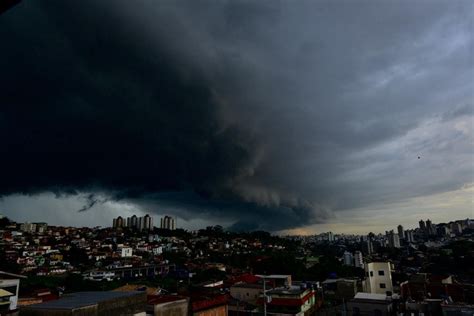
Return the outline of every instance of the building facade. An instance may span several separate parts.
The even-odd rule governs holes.
[[[393,293],[393,286],[391,273],[392,269],[392,264],[389,262],[372,262],[365,265],[366,277],[363,283],[364,292],[376,294],[383,294],[387,295]]]
[[[164,216],[162,219],[161,217],[160,226],[161,229],[174,230],[176,229],[176,223],[175,219],[170,216]]]

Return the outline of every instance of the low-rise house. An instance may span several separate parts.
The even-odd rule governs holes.
[[[268,313],[273,314],[297,315],[300,316],[312,315],[318,307],[316,296],[316,291],[301,285],[299,286],[291,286],[276,288],[266,291],[266,309]],[[264,308],[264,300],[263,296],[257,301],[263,312]]]
[[[241,282],[235,284],[230,287],[230,293],[231,297],[237,300],[247,303],[255,305],[263,292],[263,283],[245,283]]]
[[[387,316],[392,315],[393,306],[391,297],[384,294],[368,293],[363,293],[361,292],[356,294],[354,298],[347,303],[347,307],[348,315],[355,316],[369,315],[380,316]]]

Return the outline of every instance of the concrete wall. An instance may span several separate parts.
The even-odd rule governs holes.
[[[384,304],[380,304],[376,302],[372,303],[368,302],[356,302],[352,301],[347,304],[347,311],[348,311],[347,315],[360,316],[372,315],[375,316],[387,316],[391,315],[391,305]]]
[[[193,316],[227,316],[228,314],[227,305],[222,305],[224,306],[219,306],[209,309],[193,313]]]
[[[232,297],[241,301],[247,302],[255,305],[259,297],[263,292],[263,288],[248,287],[244,287],[232,286],[230,289],[230,294]]]
[[[154,316],[186,316],[188,315],[188,311],[189,303],[188,299],[184,299],[182,300],[154,305],[155,306],[151,306],[153,313]],[[150,310],[150,308],[147,309]]]

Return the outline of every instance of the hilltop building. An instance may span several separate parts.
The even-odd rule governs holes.
[[[175,219],[170,216],[163,216],[165,217],[161,218],[160,224],[160,228],[162,229],[175,230],[176,228],[176,223]]]
[[[134,229],[143,230],[149,230],[153,229],[153,218],[149,215],[148,214],[142,217],[138,217],[134,215],[125,219],[120,216],[116,218],[113,219],[113,228],[122,228],[126,227]]]

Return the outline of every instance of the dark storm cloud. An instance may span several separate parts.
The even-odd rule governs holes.
[[[456,120],[472,116],[472,33],[472,5],[469,1],[439,2],[302,2],[246,1],[198,2],[112,1],[42,2],[25,1],[0,17],[0,38],[4,44],[0,53],[0,173],[0,194],[52,192],[59,194],[89,193],[84,211],[110,199],[132,202],[152,210],[168,207],[184,218],[232,219],[235,229],[284,229],[325,221],[332,212],[455,189],[472,180],[472,170],[466,162],[472,137],[461,131],[444,134],[427,123],[463,125]],[[419,155],[433,153],[416,166],[410,159]],[[449,139],[453,139],[454,152],[438,146]],[[446,170],[443,176],[431,171]]]

